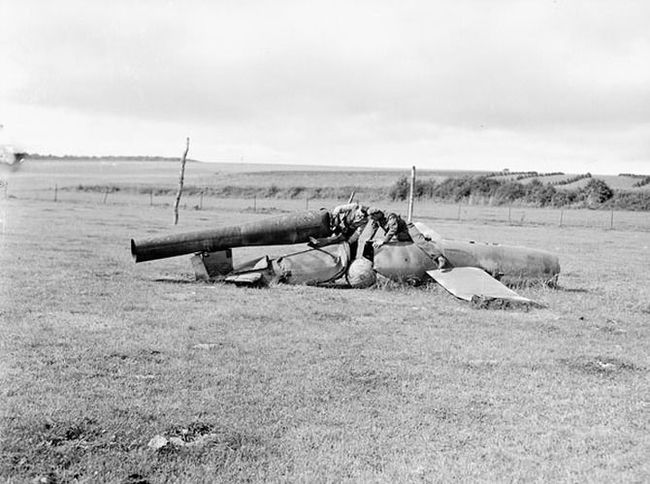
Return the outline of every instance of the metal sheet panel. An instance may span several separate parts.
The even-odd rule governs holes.
[[[449,269],[437,269],[427,271],[427,274],[454,296],[467,301],[471,301],[477,298],[488,299],[498,299],[522,303],[536,304],[535,302],[518,294],[505,286],[481,269],[473,267],[457,267]]]
[[[335,280],[343,276],[348,265],[350,256],[350,250],[348,242],[344,242],[319,248],[305,250],[283,256],[274,261],[273,265],[275,273],[280,276],[282,281],[289,284],[298,284],[313,285],[324,284]]]

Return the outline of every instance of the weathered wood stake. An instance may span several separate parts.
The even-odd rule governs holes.
[[[407,219],[409,223],[412,222],[413,211],[414,199],[415,183],[416,171],[416,167],[412,166],[411,174],[410,189],[409,198],[408,213],[408,217]]]
[[[564,211],[562,208],[560,212],[560,217],[559,226],[562,227],[563,225],[563,215]]]
[[[186,139],[186,147],[181,159],[181,166],[179,180],[179,187],[175,201],[174,206],[174,224],[175,226],[178,222],[179,215],[178,210],[183,188],[186,159],[189,149],[190,139],[188,136]]]

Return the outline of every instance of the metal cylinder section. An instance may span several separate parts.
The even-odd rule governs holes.
[[[447,240],[442,240],[441,244],[445,256],[452,266],[461,267],[468,266],[479,267],[498,278],[506,284],[517,284],[524,281],[529,282],[539,281],[545,283],[550,283],[557,279],[560,269],[559,260],[557,256],[547,251],[516,246]]]
[[[307,242],[310,237],[319,238],[331,235],[330,222],[330,213],[326,210],[303,212],[265,219],[236,226],[229,226],[211,230],[200,231],[150,238],[138,241],[131,239],[131,253],[136,262],[141,262],[172,257],[199,252],[213,252],[236,247],[291,244]]]
[[[546,251],[522,247],[441,239],[438,243],[450,267],[479,267],[507,284],[517,285],[522,282],[539,282],[552,284],[556,281],[560,270],[558,257]],[[426,271],[437,268],[437,263],[415,244],[407,242],[396,242],[383,246],[374,253],[374,268],[380,274],[393,280],[415,282],[426,279]]]

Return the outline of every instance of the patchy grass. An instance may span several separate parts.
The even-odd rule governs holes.
[[[650,401],[648,315],[650,306],[647,232],[435,221],[435,229],[450,237],[529,245],[559,252],[563,268],[559,290],[523,287],[520,292],[545,304],[548,308],[528,311],[482,311],[454,299],[437,286],[415,288],[387,285],[366,291],[277,286],[269,290],[192,283],[187,257],[136,265],[130,260],[128,238],[169,232],[172,211],[162,206],[103,204],[81,199],[59,202],[9,199],[0,256],[0,321],[1,476],[10,483],[42,478],[60,481],[164,482],[301,481],[449,481],[453,480],[644,481],[649,478],[650,427],[646,412]],[[176,231],[197,229],[213,223],[232,223],[266,216],[233,207],[210,212],[184,211]],[[148,444],[156,434],[194,444],[152,448]],[[264,252],[260,247],[234,251],[242,260]],[[270,248],[275,255],[286,249]]]

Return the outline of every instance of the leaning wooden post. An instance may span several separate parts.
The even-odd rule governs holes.
[[[189,149],[190,139],[188,136],[186,139],[186,147],[181,159],[181,166],[179,180],[179,187],[174,206],[174,225],[176,225],[178,221],[178,210],[183,188],[186,159]]]
[[[417,167],[413,166],[411,172],[410,191],[409,196],[408,215],[407,219],[409,223],[412,222],[413,210],[414,200],[415,182],[416,172],[416,168]]]

